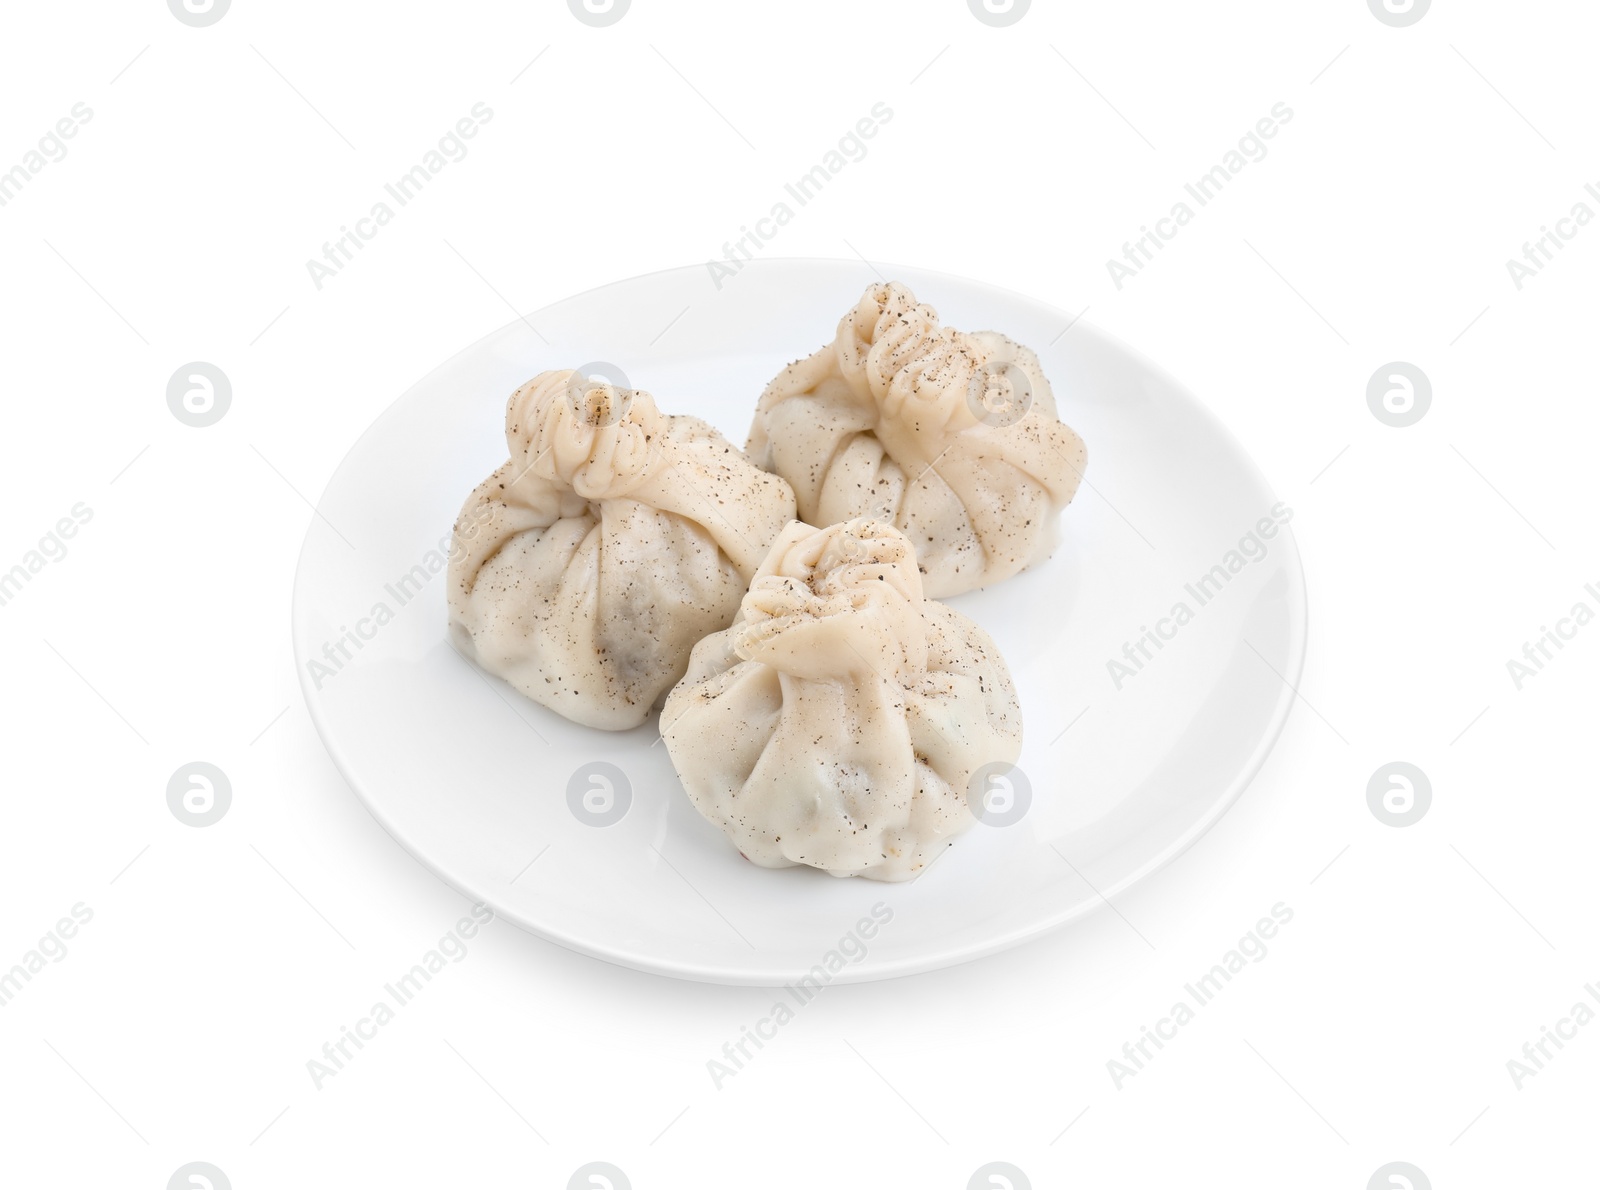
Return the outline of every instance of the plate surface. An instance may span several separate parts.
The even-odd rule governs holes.
[[[572,724],[469,665],[447,642],[443,556],[465,495],[506,458],[502,405],[513,388],[543,369],[609,361],[669,412],[696,413],[742,446],[757,395],[784,364],[831,340],[838,320],[875,278],[861,262],[774,259],[753,262],[719,285],[698,265],[611,284],[527,316],[470,347],[408,390],[358,441],[332,478],[303,548],[294,590],[293,647],[312,718],[341,772],[386,830],[445,880],[533,933],[592,956],[660,974],[721,983],[779,985],[821,967],[819,982],[857,982],[930,970],[1011,947],[1082,916],[1182,852],[1218,819],[1257,771],[1286,719],[1305,652],[1305,589],[1289,517],[1230,433],[1180,385],[1123,345],[1038,302],[986,285],[906,267],[890,269],[955,327],[1000,330],[1038,350],[1064,419],[1088,441],[1087,479],[1063,520],[1062,544],[1046,564],[990,589],[949,601],[995,637],[1017,682],[1027,730],[1009,826],[977,824],[916,881],[899,885],[831,877],[809,869],[764,870],[749,863],[687,802],[652,721],[630,733],[604,733]],[[620,769],[630,804],[618,822],[597,828],[569,808],[569,789],[599,788],[584,768],[602,760]]]

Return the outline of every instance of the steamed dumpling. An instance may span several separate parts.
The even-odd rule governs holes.
[[[911,542],[889,524],[857,520],[820,530],[795,522],[780,535],[751,585],[733,625],[696,645],[687,675],[668,697],[661,720],[668,751],[690,799],[705,817],[723,829],[745,857],[766,868],[809,865],[839,876],[859,875],[891,881],[913,878],[958,834],[973,824],[968,787],[975,771],[991,763],[1014,763],[1022,742],[1021,715],[1011,677],[992,639],[976,624],[944,605],[926,599]]]
[[[942,598],[997,582],[1048,556],[1055,545],[1056,521],[1076,491],[1087,459],[1083,440],[1057,418],[1055,399],[1034,352],[996,332],[969,333],[939,326],[937,312],[898,283],[873,285],[840,323],[834,342],[784,369],[762,394],[746,448],[756,463],[784,477],[794,488],[801,519],[824,526],[864,515],[891,522],[913,540],[929,597]]]
[[[709,424],[692,417],[663,415],[649,393],[594,383],[571,371],[550,371],[535,377],[510,396],[505,419],[510,459],[469,496],[456,524],[449,576],[449,630],[462,653],[544,706],[589,727],[619,730],[637,726],[685,671],[694,643],[729,624],[769,544],[795,513],[793,494],[782,479],[761,471]]]

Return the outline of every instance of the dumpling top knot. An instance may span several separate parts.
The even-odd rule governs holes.
[[[543,372],[516,390],[507,402],[506,435],[511,454],[536,476],[565,485],[581,497],[592,500],[617,498],[640,484],[662,458],[661,443],[667,426],[650,393],[596,382],[570,369]]]
[[[865,518],[859,518],[826,528],[796,535],[792,544],[780,537],[781,553],[776,546],[767,564],[775,577],[805,581],[815,595],[823,597],[845,596],[859,607],[862,600],[875,598],[883,592],[882,583],[907,600],[921,601],[923,594],[913,549],[909,540],[889,523]]]
[[[898,282],[870,285],[855,309],[842,318],[834,344],[842,374],[868,390],[884,416],[925,432],[955,433],[970,428],[980,419],[973,406],[993,382],[1003,338],[968,333],[939,325],[937,310],[918,301],[910,290]]]
[[[927,667],[926,629],[918,610],[924,599],[920,574],[911,542],[889,523],[858,519],[819,530],[795,521],[780,535],[742,602],[741,621],[734,627],[733,644],[739,656],[803,678],[823,678],[874,673],[885,679],[911,680]]]

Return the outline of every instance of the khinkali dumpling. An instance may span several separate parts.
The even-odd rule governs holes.
[[[760,470],[710,425],[693,417],[663,415],[649,393],[597,384],[572,371],[550,371],[535,377],[510,396],[505,419],[510,460],[470,494],[456,524],[449,574],[449,627],[461,652],[548,708],[589,727],[621,730],[641,724],[661,695],[683,675],[694,643],[729,624],[770,543],[795,513],[793,495],[785,481]]]
[[[1054,547],[1057,518],[1076,491],[1087,458],[1082,438],[1058,420],[1054,396],[1034,352],[996,332],[966,333],[939,325],[937,312],[899,283],[870,285],[858,305],[841,320],[834,343],[787,367],[766,387],[745,449],[758,464],[782,476],[794,487],[801,519],[822,526],[865,515],[892,522],[915,544],[927,595],[940,599],[1001,580],[1048,556]]]
[[[996,645],[983,629],[948,607],[925,598],[911,542],[891,525],[862,519],[820,530],[796,521],[777,538],[731,626],[696,645],[687,674],[668,697],[660,719],[671,759],[693,804],[751,860],[764,868],[810,865],[839,876],[860,875],[890,881],[910,879],[927,866],[951,838],[974,823],[968,784],[981,766],[1013,763],[1021,750],[1022,726],[1016,691]]]

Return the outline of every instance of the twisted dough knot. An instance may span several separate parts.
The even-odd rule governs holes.
[[[880,408],[881,418],[895,420],[924,433],[958,433],[977,422],[968,394],[975,388],[981,393],[989,382],[985,369],[996,353],[990,340],[939,325],[936,310],[916,300],[910,290],[897,282],[870,286],[855,309],[841,320],[835,344],[842,373],[864,384]]]
[[[661,458],[666,422],[649,393],[594,382],[570,369],[543,372],[512,393],[507,405],[506,438],[513,458],[520,458],[533,475],[565,485],[581,497],[592,500],[616,498],[638,486]]]
[[[742,603],[743,622],[734,629],[733,646],[740,656],[802,677],[869,671],[884,677],[926,669],[927,656],[926,632],[917,608],[924,600],[915,554],[910,542],[890,524],[859,518],[819,531],[796,521],[781,535]]]

